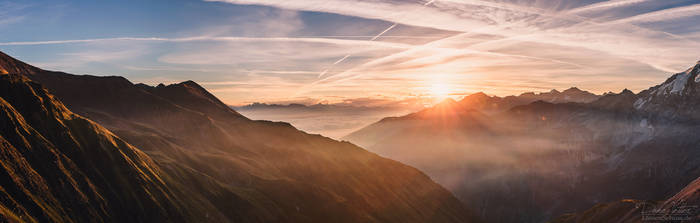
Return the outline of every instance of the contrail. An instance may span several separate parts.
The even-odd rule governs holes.
[[[380,33],[373,37],[370,41],[374,41],[375,40],[384,34],[392,29],[398,25],[399,24],[395,23]]]
[[[328,72],[328,69],[326,69],[320,73],[318,77],[319,78],[320,78]]]
[[[347,54],[342,58],[333,63],[328,69],[326,69],[319,74],[318,77],[319,79],[325,75],[328,71],[336,65],[342,62],[346,59],[350,57],[351,55],[352,54]]]
[[[352,55],[349,54],[347,55],[346,55],[342,58],[333,63],[333,65],[337,65],[336,64],[340,63]]]
[[[336,65],[340,63],[346,59],[351,56],[351,54],[347,54],[342,58],[333,63],[329,68],[321,72],[318,76],[319,79],[325,75],[331,69]],[[374,41],[380,37],[384,34],[396,27],[399,23],[393,23],[393,24],[381,32],[370,39],[369,41]],[[424,4],[423,5],[423,6],[427,6],[438,0],[430,0]]]

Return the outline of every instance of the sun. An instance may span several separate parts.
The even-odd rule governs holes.
[[[432,97],[440,100],[445,99],[449,96],[450,92],[450,89],[448,85],[442,82],[434,82],[436,83],[432,83],[430,89],[430,93]]]

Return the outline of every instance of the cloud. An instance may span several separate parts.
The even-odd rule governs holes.
[[[388,50],[406,49],[412,45],[398,43],[355,40],[316,38],[227,38],[222,41],[209,42],[197,42],[183,43],[177,46],[174,51],[160,57],[158,61],[174,64],[195,64],[234,65],[256,64],[262,66],[271,66],[274,62],[277,70],[282,67],[293,67],[301,64],[308,66],[322,60],[331,60],[336,61],[348,54],[368,56],[375,56]]]
[[[235,4],[251,4],[271,6],[293,10],[316,11],[383,20],[403,24],[469,33],[478,33],[499,36],[521,44],[532,42],[543,43],[600,51],[616,57],[622,57],[646,64],[663,71],[679,71],[690,61],[692,52],[699,47],[698,43],[690,41],[680,41],[664,32],[625,23],[592,22],[592,19],[573,14],[565,10],[544,9],[527,5],[470,0],[454,0],[436,1],[430,8],[416,2],[404,1],[385,1],[309,0],[269,1],[251,0],[218,0]],[[670,16],[669,13],[684,12],[683,16],[692,15],[698,11],[692,6],[661,11],[638,17],[630,17],[631,21],[656,20],[667,20],[678,16]],[[634,5],[643,1],[615,1],[584,7],[573,11],[598,11]],[[489,48],[480,50],[497,50],[497,45]]]
[[[64,40],[40,41],[22,41],[0,42],[0,46],[43,45],[70,44],[85,43],[108,42],[126,42],[130,41],[151,42],[205,42],[209,41],[230,42],[280,42],[284,41],[291,42],[300,42],[323,43],[343,45],[368,45],[388,47],[399,48],[407,48],[410,46],[405,44],[386,42],[374,42],[358,40],[353,40],[329,38],[299,37],[250,37],[228,36],[195,36],[193,37],[172,38],[154,37],[124,37],[106,38],[86,39]]]
[[[600,11],[617,8],[622,7],[626,7],[635,4],[637,4],[652,1],[650,0],[612,0],[608,1],[604,1],[600,2],[573,9],[568,11],[568,13],[580,13],[594,11]]]
[[[396,98],[410,97],[412,93],[422,93],[436,76],[446,76],[454,89],[449,93],[485,91],[491,94],[505,95],[547,88],[567,88],[574,85],[600,93],[628,88],[639,90],[662,81],[672,72],[683,70],[698,59],[700,35],[692,20],[698,13],[697,5],[681,5],[677,2],[641,0],[600,1],[583,6],[581,1],[555,1],[419,0],[409,1],[387,0],[296,0],[276,1],[254,0],[219,0],[217,4],[261,5],[270,7],[245,7],[246,16],[229,15],[214,21],[205,21],[195,27],[184,27],[175,34],[151,37],[137,36],[37,41],[0,41],[0,45],[10,49],[24,48],[29,49],[47,48],[59,58],[41,64],[62,69],[83,66],[87,63],[98,64],[90,69],[68,69],[83,72],[105,70],[106,64],[119,68],[108,72],[124,72],[140,80],[148,81],[163,77],[197,79],[226,101],[232,102],[258,99],[271,100],[290,97],[324,98],[328,95],[351,95],[357,97],[377,92]]]
[[[641,14],[619,20],[613,21],[613,23],[652,22],[671,20],[687,17],[700,16],[700,4],[696,4],[692,5],[667,9]]]
[[[103,64],[113,64],[125,61],[126,60],[140,57],[144,55],[147,51],[148,46],[136,44],[130,44],[126,46],[122,44],[112,44],[104,45],[88,44],[85,49],[81,49],[76,51],[60,53],[56,54],[57,59],[47,62],[37,62],[33,64],[47,70],[63,70],[61,71],[74,70],[80,68],[84,68],[90,64],[94,63]]]
[[[31,5],[24,4],[20,4],[16,2],[4,1],[0,1],[0,26],[2,26],[20,22],[26,18],[25,9],[29,8]]]

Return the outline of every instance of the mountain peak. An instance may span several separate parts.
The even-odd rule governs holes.
[[[191,92],[197,94],[198,94],[211,100],[215,102],[219,101],[220,100],[213,95],[212,95],[204,88],[200,85],[194,81],[190,80],[175,84],[174,84],[166,86],[167,87],[182,87],[186,88]]]
[[[700,64],[696,64],[696,65],[683,72],[675,74],[668,78],[665,82],[660,85],[656,86],[651,89],[651,94],[658,95],[668,95],[672,94],[681,95],[685,93],[687,88],[694,85],[693,81],[696,82],[700,81],[697,78],[698,71],[700,70]]]
[[[482,92],[479,92],[469,95],[466,97],[464,98],[488,98],[490,97],[486,94]]]
[[[533,92],[525,92],[523,93],[522,93],[518,96],[523,97],[531,97],[537,95]]]
[[[213,114],[234,114],[241,117],[243,116],[234,111],[216,97],[210,93],[204,88],[192,80],[188,80],[180,83],[167,85],[160,84],[156,87],[150,87],[142,88],[153,94],[169,100],[174,103],[192,110]]]
[[[478,93],[471,94],[467,96],[466,96],[460,100],[460,103],[471,103],[479,101],[485,101],[491,98],[486,94],[482,92],[476,92]]]
[[[619,93],[622,95],[634,94],[632,91],[626,88],[624,90]]]
[[[571,88],[564,90],[563,93],[581,92],[583,92],[583,91],[576,87],[571,87]]]
[[[200,87],[201,89],[201,86],[195,82],[191,80],[189,80],[179,83],[180,84],[190,86]]]
[[[451,98],[447,98],[443,100],[437,104],[436,103],[436,107],[441,106],[452,105],[457,104],[457,101]]]
[[[43,70],[25,63],[10,56],[0,51],[0,74],[35,74]]]
[[[639,98],[633,103],[636,110],[652,113],[665,114],[679,119],[700,120],[700,115],[697,114],[698,104],[694,101],[700,91],[700,64],[696,64],[684,72],[674,74],[664,82],[639,93]]]
[[[488,95],[483,92],[479,92],[469,95],[471,96],[475,96],[484,97],[488,97]]]

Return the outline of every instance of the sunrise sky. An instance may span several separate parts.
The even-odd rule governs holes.
[[[638,91],[659,83],[672,74],[690,68],[700,57],[700,3],[696,0],[561,0],[500,1],[480,0],[225,0],[217,1],[178,0],[146,1],[0,1],[0,50],[42,68],[80,74],[125,76],[133,82],[153,84],[195,80],[227,103],[237,105],[253,102],[320,102],[400,100],[417,97],[443,98],[447,96],[455,97],[480,91],[500,96],[532,91],[562,90],[574,86],[597,93],[629,89]]]

